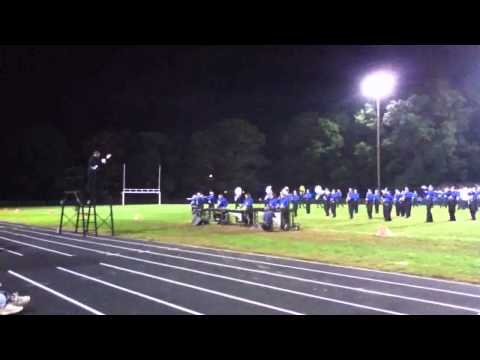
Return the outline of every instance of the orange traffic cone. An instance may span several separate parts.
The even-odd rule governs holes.
[[[377,230],[376,235],[377,236],[383,237],[392,236],[392,232],[387,228],[383,226]]]

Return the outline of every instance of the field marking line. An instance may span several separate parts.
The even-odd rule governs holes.
[[[266,265],[284,268],[309,272],[329,275],[367,281],[398,286],[408,287],[418,289],[445,293],[475,298],[480,298],[480,294],[475,294],[439,288],[412,284],[400,282],[367,277],[322,270],[275,263],[264,261],[217,254],[192,250],[189,250],[173,247],[158,245],[144,245],[152,248],[169,251],[174,251],[198,255],[215,257],[219,258],[235,260],[235,261]],[[105,241],[133,245],[141,245],[128,241],[109,239],[105,239]],[[65,237],[55,236],[66,239],[75,241],[78,239],[74,239]],[[156,254],[148,250],[144,250],[145,253]],[[43,233],[31,231],[33,233],[43,234]],[[143,251],[138,248],[139,253]]]
[[[295,262],[299,262],[316,265],[345,269],[377,273],[381,274],[412,278],[450,284],[455,284],[480,288],[480,285],[466,282],[436,278],[390,271],[385,271],[359,267],[326,263],[319,261],[299,259],[290,257],[273,255],[240,251],[236,250],[225,249],[185,244],[175,244],[175,246],[200,249],[217,252],[226,252],[236,254],[258,257],[262,257]],[[48,228],[45,228],[29,226],[30,229],[36,229],[56,234],[56,231]],[[157,246],[155,245],[149,244],[144,240],[129,240],[132,242],[136,242],[140,245],[149,246]],[[94,237],[89,235],[86,237],[105,240],[113,240],[102,236]],[[81,235],[73,233],[68,233],[73,236],[81,236]],[[128,239],[124,239],[123,241],[128,241]],[[168,246],[168,243],[162,243],[164,244]],[[8,224],[11,225],[18,225],[16,224]],[[21,226],[24,228],[27,226]]]
[[[440,292],[462,296],[476,298],[480,298],[480,294],[473,294],[464,292],[445,289],[411,284],[400,282],[346,274],[310,268],[300,267],[289,265],[281,264],[258,260],[241,258],[230,256],[184,249],[160,245],[153,245],[145,244],[144,246],[162,250],[183,252],[197,255],[201,255],[221,258],[230,259],[242,262],[254,263],[297,270],[330,275],[373,282],[419,289],[424,290]],[[135,242],[112,239],[102,238],[106,241],[125,244],[142,246],[144,244],[135,244]],[[60,236],[50,235],[52,236],[69,240],[77,241],[77,239]],[[45,233],[32,231],[27,231],[30,232],[45,235]],[[154,254],[155,253],[145,249],[143,252]],[[138,252],[142,252],[139,248]]]
[[[98,250],[84,247],[72,244],[68,244],[64,242],[57,241],[40,238],[20,233],[16,233],[7,231],[3,231],[4,233],[8,233],[14,235],[25,237],[33,240],[50,243],[56,244],[62,246],[74,248],[89,251],[95,252],[104,255],[114,255],[114,254],[107,251]],[[102,244],[97,244],[93,242],[89,241],[86,241],[87,243],[102,246]],[[71,240],[79,242],[86,242],[81,240],[73,239],[69,239]],[[47,234],[42,234],[42,235],[47,236],[52,236]],[[113,245],[112,245],[111,247],[117,247]],[[1,235],[0,238],[2,238]],[[124,248],[127,249],[129,248]]]
[[[150,296],[146,294],[142,293],[123,287],[119,286],[115,284],[80,273],[61,267],[55,267],[59,270],[90,280],[115,289],[132,294],[137,296],[178,310],[194,315],[203,315],[203,314],[181,306]]]
[[[74,255],[67,253],[62,252],[50,249],[27,243],[26,243],[11,239],[0,236],[0,239],[11,242],[34,248],[61,255],[70,257],[74,256]]]
[[[19,256],[22,256],[23,258],[24,255],[18,252],[17,252],[10,250],[0,247],[0,251],[5,251],[12,254]]]
[[[310,283],[327,286],[374,295],[395,298],[445,307],[479,313],[480,309],[430,300],[414,297],[400,295],[384,292],[349,286],[315,280],[289,275],[274,273],[266,271],[247,268],[196,259],[180,256],[166,254],[147,251],[149,255],[159,256],[187,261],[232,269],[237,270],[262,274],[264,275],[293,280],[301,282]],[[86,240],[74,239],[69,240],[101,246],[123,249],[139,253],[144,253],[146,252],[139,249],[129,248],[121,246],[106,244],[101,244]],[[81,247],[69,244],[59,243],[64,246],[73,246],[81,249]],[[35,239],[37,238],[26,235],[19,234],[19,235]],[[123,256],[119,254],[109,254],[115,256]],[[47,241],[49,240],[37,239],[43,241]],[[98,250],[93,250],[98,252]]]
[[[190,284],[173,280],[166,278],[130,269],[121,267],[106,263],[101,262],[100,265],[103,266],[134,274],[140,275],[146,277],[189,288],[212,294],[246,303],[251,304],[258,306],[293,315],[305,315],[305,314],[279,307],[248,299],[221,292]]]
[[[50,242],[62,245],[68,247],[80,248],[84,250],[131,260],[164,266],[172,268],[184,270],[200,274],[229,280],[262,287],[308,297],[327,301],[351,306],[396,315],[405,315],[402,313],[392,311],[344,301],[320,296],[277,287],[259,283],[252,282],[231,277],[224,276],[192,269],[165,264],[147,260],[140,258],[133,257],[117,254],[107,252],[84,247],[77,246],[38,238],[30,237],[37,240]]]
[[[82,303],[63,294],[46,286],[39,283],[27,277],[13,271],[9,270],[8,273],[27,282],[63,299],[75,305],[96,315],[105,315],[105,314],[93,308]]]
[[[243,255],[262,257],[295,262],[299,262],[316,265],[345,269],[377,273],[382,274],[413,278],[430,281],[474,287],[480,289],[480,285],[471,283],[452,280],[442,279],[417,275],[395,272],[378,270],[359,267],[326,263],[318,261],[299,259],[295,258],[272,255],[239,251],[224,249],[182,244],[177,246],[188,247],[220,252],[226,252]]]
[[[480,312],[480,309],[457,305],[420,298],[400,295],[379,291],[343,285],[327,282],[320,281],[289,275],[274,273],[266,271],[247,268],[201,260],[179,256],[155,253],[153,255],[182,260],[198,263],[227,268],[243,271],[250,272],[281,278],[326,286],[365,293],[373,295],[389,297],[434,305],[469,311],[477,313]]]
[[[397,312],[379,308],[354,303],[325,297],[313,294],[297,291],[279,287],[256,282],[245,280],[223,275],[216,274],[184,267],[167,264],[143,259],[122,255],[115,255],[119,258],[138,261],[159,266],[170,268],[203,275],[222,279],[260,287],[283,292],[326,301],[361,308],[394,315],[405,315],[405,314]]]

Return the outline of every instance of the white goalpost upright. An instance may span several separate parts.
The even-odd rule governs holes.
[[[161,205],[161,164],[159,165],[158,170],[158,188],[151,188],[147,189],[141,188],[126,188],[126,165],[124,162],[123,167],[123,189],[121,193],[122,195],[122,205],[125,206],[125,194],[154,194],[158,195],[158,204]]]

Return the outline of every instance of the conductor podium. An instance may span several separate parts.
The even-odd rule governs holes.
[[[77,190],[73,190],[69,191],[65,191],[63,199],[60,201],[61,209],[60,223],[59,224],[58,231],[61,235],[64,225],[71,223],[74,227],[74,232],[78,233],[80,222],[81,220],[81,228],[84,235],[84,230],[86,225],[85,218],[83,201],[81,197],[81,192]],[[73,214],[67,213],[66,209],[73,207]]]
[[[112,237],[114,234],[114,228],[113,209],[111,197],[109,197],[106,205],[102,207],[102,213],[100,214],[97,209],[97,205],[96,196],[91,197],[89,200],[81,190],[70,190],[64,192],[64,198],[60,201],[61,209],[61,215],[58,229],[58,233],[61,234],[64,229],[65,225],[70,224],[74,226],[74,232],[77,233],[81,232],[83,236],[87,236],[92,228],[94,236],[98,236],[98,230],[104,226],[110,230]],[[107,210],[105,214],[103,211],[106,206]]]

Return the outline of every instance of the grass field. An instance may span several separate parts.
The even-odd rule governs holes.
[[[304,209],[300,209],[297,220],[301,225],[301,231],[267,233],[259,230],[238,226],[223,226],[215,224],[198,227],[191,226],[191,216],[190,207],[186,205],[130,205],[125,207],[115,206],[114,211],[116,232],[118,236],[182,244],[190,244],[316,260],[330,263],[363,267],[472,282],[480,284],[480,220],[476,222],[469,220],[468,210],[457,211],[457,222],[448,222],[448,212],[446,208],[435,207],[433,211],[434,223],[425,223],[425,207],[413,208],[411,219],[396,217],[393,210],[393,221],[389,224],[384,222],[381,214],[375,215],[374,219],[368,220],[365,207],[361,206],[355,220],[349,220],[346,207],[338,207],[337,218],[326,217],[322,209],[312,205],[312,214],[306,215]],[[60,213],[59,208],[37,207],[38,208],[0,209],[0,220],[57,228]],[[393,236],[381,237],[375,235],[380,226],[387,226]],[[105,213],[106,208],[98,210]]]

